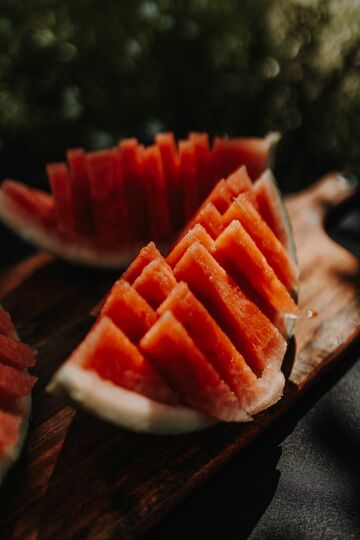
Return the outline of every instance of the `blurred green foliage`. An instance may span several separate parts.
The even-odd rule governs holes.
[[[174,130],[178,136],[184,136],[190,129],[207,131],[213,134],[262,135],[271,130],[280,130],[284,135],[279,150],[276,171],[284,188],[293,189],[305,184],[331,168],[346,168],[360,172],[360,4],[358,0],[102,0],[0,0],[0,158],[4,174],[18,174],[22,179],[43,168],[46,161],[63,158],[68,146],[84,146],[88,149],[109,146],[122,137],[135,135],[147,143],[159,130]]]

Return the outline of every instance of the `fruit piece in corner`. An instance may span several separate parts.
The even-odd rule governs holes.
[[[256,413],[269,407],[281,398],[285,381],[281,368],[291,331],[286,323],[288,315],[296,319],[297,307],[291,294],[297,287],[297,272],[291,257],[268,223],[263,219],[255,188],[243,166],[226,179],[218,182],[165,259],[152,241],[145,246],[107,295],[93,327],[80,345],[52,378],[48,390],[112,423],[137,431],[156,433],[182,433],[202,429],[216,422],[249,422]],[[277,217],[279,223],[285,218],[282,214]]]
[[[218,181],[240,166],[245,164],[253,181],[268,165],[278,135],[270,134],[264,138],[240,138],[236,139],[218,138],[210,146],[207,134],[191,133],[188,138],[177,144],[172,133],[164,133],[157,136],[154,144],[145,148],[135,139],[123,139],[117,147],[102,151],[86,153],[80,148],[67,151],[67,163],[52,163],[47,166],[51,194],[44,193],[13,180],[4,180],[0,189],[0,219],[27,241],[58,256],[77,263],[108,268],[116,268],[126,265],[133,259],[140,248],[150,240],[156,241],[163,252],[168,247]]]
[[[9,469],[19,456],[27,431],[31,406],[31,390],[37,379],[28,373],[28,368],[33,367],[35,363],[35,354],[29,346],[20,342],[10,317],[0,306],[0,484]]]

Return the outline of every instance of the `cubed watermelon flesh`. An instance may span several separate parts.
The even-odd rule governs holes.
[[[8,365],[0,364],[0,400],[13,399],[30,395],[31,390],[37,379],[25,371],[17,369]]]
[[[239,221],[232,221],[221,234],[215,242],[217,252],[223,257],[230,260],[256,290],[262,296],[278,311],[282,313],[296,316],[298,311],[295,303],[288,291],[281,281],[280,281],[262,253],[248,234]]]
[[[201,244],[194,243],[187,251],[174,269],[175,278],[179,281],[185,281],[191,290],[202,302],[221,327],[229,336],[238,350],[245,358],[255,373],[260,374],[272,357],[284,356],[286,348],[286,343],[280,333],[263,314],[243,293],[229,277],[224,270]]]
[[[94,152],[87,155],[86,160],[89,179],[91,197],[93,208],[96,232],[99,239],[106,244],[115,244],[121,241],[121,229],[120,194],[118,189],[115,165],[113,157],[114,150]]]
[[[160,316],[169,310],[184,327],[195,344],[207,359],[215,368],[223,379],[237,396],[240,402],[244,396],[256,381],[256,376],[246,363],[243,357],[236,349],[230,340],[217,324],[206,309],[191,292],[185,282],[180,282],[158,309]]]
[[[157,318],[155,312],[142,296],[124,279],[119,279],[112,288],[101,310],[100,317],[106,316],[113,321],[116,326],[121,329],[131,342],[136,343],[140,340],[149,328],[153,325]]]
[[[136,291],[144,298],[153,309],[156,309],[165,299],[175,286],[176,282],[171,269],[164,259],[156,259],[147,265],[143,270],[139,277],[134,281],[133,286]]]
[[[86,161],[86,155],[83,149],[79,148],[71,149],[67,152],[67,159],[69,164],[70,174],[70,179],[71,191],[73,202],[75,218],[75,227],[78,233],[86,235],[91,235],[95,233],[95,228],[89,178]]]
[[[189,141],[193,144],[196,168],[196,177],[198,180],[198,188],[200,200],[204,199],[213,187],[212,160],[212,156],[209,144],[209,138],[207,133],[201,133],[191,132],[189,135]]]
[[[71,191],[69,172],[65,163],[52,163],[47,166],[47,172],[54,199],[55,207],[55,211],[57,218],[59,229],[63,232],[72,235],[75,230],[75,226],[74,209]]]
[[[30,405],[30,393],[36,379],[28,373],[27,369],[35,364],[35,354],[28,345],[20,342],[9,314],[0,307],[0,483],[11,465],[12,465],[19,455],[27,428]]]
[[[136,249],[150,239],[156,240],[168,245],[191,217],[217,181],[243,165],[247,166],[251,179],[255,180],[257,174],[263,172],[268,163],[270,154],[270,139],[216,139],[212,146],[206,133],[190,133],[187,139],[176,143],[173,133],[164,133],[156,136],[155,144],[145,148],[135,139],[124,139],[114,148],[97,152],[86,153],[80,148],[69,150],[67,154],[67,163],[53,163],[46,166],[51,190],[50,195],[17,183],[10,185],[5,181],[0,191],[0,218],[27,240],[70,260],[105,267],[118,267],[131,259],[134,254],[133,246],[137,244]],[[228,181],[228,190],[223,182],[217,189],[219,194],[214,193],[212,202],[222,214],[225,208],[221,196],[229,197],[250,188],[251,180],[242,171],[243,178],[233,178]]]
[[[269,264],[285,287],[290,290],[294,289],[297,282],[297,270],[294,263],[283,245],[260,215],[251,203],[246,195],[240,195],[234,201],[227,210],[223,216],[223,226],[224,228],[234,220],[239,221],[249,235],[253,240],[266,259]]]
[[[140,342],[141,349],[151,360],[171,386],[181,395],[188,404],[216,418],[226,421],[235,421],[244,418],[244,413],[234,395],[202,353],[198,349],[184,328],[170,312],[165,312]]]
[[[180,192],[182,196],[178,204],[181,204],[181,199],[183,204],[183,214],[186,221],[188,221],[194,214],[198,206],[198,202],[200,199],[199,188],[197,180],[196,158],[194,144],[189,140],[179,142],[179,184]]]
[[[102,403],[107,412],[98,415],[131,428],[131,421],[125,419],[126,412],[135,408],[134,429],[164,431],[164,418],[168,419],[166,430],[182,432],[205,424],[202,415],[189,420],[189,411],[226,421],[248,421],[249,416],[276,402],[281,396],[284,384],[281,366],[287,347],[278,319],[284,315],[297,317],[297,306],[279,275],[284,268],[290,270],[289,256],[256,209],[255,192],[245,170],[241,168],[227,179],[219,182],[165,259],[152,241],[144,247],[107,296],[97,321],[85,340],[55,376],[51,384],[52,392],[68,393],[73,402],[80,395],[93,396],[95,405],[87,408],[96,412]],[[171,398],[160,398],[162,383],[178,400],[169,409],[159,408],[156,404],[170,402]],[[148,383],[148,365],[158,374],[157,383]],[[74,364],[93,374],[90,380],[71,368]],[[113,387],[133,392],[131,396],[112,391]],[[113,409],[108,395],[116,401]],[[143,387],[139,382],[143,374]],[[132,407],[126,407],[129,399]],[[177,424],[169,428],[171,421]],[[82,379],[85,386],[81,392]]]
[[[179,205],[180,193],[179,166],[179,158],[175,138],[173,133],[169,132],[156,135],[156,144],[159,148],[165,177],[166,181],[169,210],[169,214],[172,232],[180,229],[183,223],[182,209],[182,205]]]
[[[136,139],[125,139],[120,142],[118,147],[120,164],[119,173],[122,177],[118,180],[123,183],[123,197],[126,202],[127,224],[130,239],[144,238],[145,239],[149,238],[148,219],[148,206],[142,192],[144,190],[143,179],[143,150]]]
[[[35,360],[33,351],[28,345],[24,344],[13,338],[0,334],[0,363],[12,366],[19,369],[24,368],[33,367],[35,364]]]
[[[201,224],[196,224],[193,228],[189,230],[185,235],[181,237],[170,252],[166,258],[167,261],[172,268],[174,268],[185,252],[194,242],[198,242],[206,248],[210,252],[215,251],[215,244],[212,238]]]
[[[99,320],[94,329],[81,344],[79,348],[73,353],[73,360],[80,363],[87,369],[95,370],[103,379],[112,381],[117,385],[134,391],[162,402],[171,403],[177,402],[176,396],[167,385],[153,366],[139,351],[137,347],[129,341],[125,335],[108,317],[104,316]]]

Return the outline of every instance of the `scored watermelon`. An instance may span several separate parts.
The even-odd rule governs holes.
[[[273,137],[232,139],[218,137],[211,145],[207,134],[191,132],[187,139],[176,142],[173,133],[157,134],[154,144],[144,148],[136,139],[123,139],[115,148],[87,153],[81,148],[67,150],[67,163],[52,163],[47,166],[51,194],[43,193],[18,182],[5,180],[0,189],[0,219],[26,240],[69,260],[101,267],[114,268],[129,263],[140,247],[150,240],[159,242],[163,252],[190,219],[218,181],[242,166],[246,166],[250,177],[244,171],[218,186],[218,192],[212,203],[221,214],[234,194],[246,191],[251,192],[254,202],[256,197],[250,189],[254,180],[269,166]],[[214,209],[206,208],[203,222],[207,221],[206,212]]]
[[[293,261],[262,216],[254,187],[244,167],[218,183],[165,258],[161,255],[153,241],[144,247],[108,294],[93,328],[74,354],[60,368],[49,385],[49,391],[65,397],[109,421],[134,430],[158,433],[181,433],[203,428],[215,421],[249,421],[253,415],[276,402],[281,397],[285,381],[281,368],[287,346],[286,339],[289,335],[285,317],[297,318],[298,310],[290,292],[297,284]],[[149,384],[147,366],[152,366],[158,376],[157,385]],[[176,400],[171,403],[164,398],[163,385],[172,390]]]
[[[30,394],[36,378],[29,374],[27,368],[35,365],[34,351],[27,345],[20,342],[17,335],[9,314],[0,307],[0,484],[7,471],[17,458],[20,452],[27,428],[30,408]]]

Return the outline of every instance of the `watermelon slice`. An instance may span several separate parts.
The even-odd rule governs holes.
[[[70,170],[70,179],[71,193],[75,216],[75,227],[78,232],[85,235],[92,235],[95,230],[93,211],[91,199],[90,184],[86,162],[86,156],[84,150],[80,148],[72,149],[67,152],[67,158]]]
[[[94,326],[84,341],[54,376],[48,391],[64,397],[115,424],[136,430],[157,433],[181,433],[201,429],[217,421],[243,422],[281,398],[285,381],[281,368],[287,345],[280,322],[285,314],[296,319],[297,307],[285,283],[297,286],[290,256],[259,213],[254,188],[245,170],[241,167],[227,179],[219,182],[165,259],[152,241],[144,247],[107,296]]]
[[[258,179],[254,184],[254,190],[259,211],[263,219],[268,225],[273,232],[285,247],[293,260],[294,264],[297,266],[296,250],[293,238],[293,233],[291,223],[274,176],[268,168]]]
[[[67,151],[67,163],[54,163],[47,166],[51,194],[33,190],[18,182],[4,181],[0,189],[0,219],[23,238],[37,246],[73,262],[107,268],[117,268],[130,262],[142,246],[151,239],[156,240],[161,250],[165,251],[217,182],[242,165],[247,166],[252,181],[269,166],[273,135],[264,138],[224,139],[218,138],[210,145],[208,135],[201,133],[192,133],[177,145],[172,132],[157,135],[155,143],[145,148],[135,139],[123,139],[116,148],[87,154],[80,148]],[[250,182],[244,171],[236,177],[217,187],[218,192],[211,202],[222,215],[233,196],[248,190],[255,204],[255,196],[249,186]]]
[[[20,342],[9,315],[0,306],[0,484],[10,467],[16,460],[20,453],[25,437],[28,425],[31,405],[31,389],[37,379],[28,373],[27,369],[35,364],[34,353],[27,345]]]

